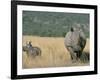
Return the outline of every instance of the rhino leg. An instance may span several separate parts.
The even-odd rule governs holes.
[[[29,58],[29,53],[30,52],[26,51],[26,54]]]
[[[81,59],[80,58],[82,54],[82,51],[75,51],[76,53],[77,59]]]
[[[67,47],[67,48],[70,53],[71,58],[72,62],[76,62],[77,60],[77,55],[76,54],[71,47]]]

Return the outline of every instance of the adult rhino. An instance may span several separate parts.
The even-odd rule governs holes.
[[[65,46],[70,53],[71,58],[72,62],[76,62],[79,58],[80,60],[80,57],[86,44],[86,38],[84,33],[81,28],[81,25],[77,24],[74,24],[73,28],[72,26],[70,30],[67,34],[66,34],[64,43],[65,45]]]
[[[31,41],[28,43],[26,43],[26,46],[23,46],[23,51],[27,53],[27,56],[31,56],[35,57],[36,56],[40,56],[41,54],[41,49],[38,47],[33,47],[31,43]]]

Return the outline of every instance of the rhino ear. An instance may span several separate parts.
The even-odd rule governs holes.
[[[26,41],[26,46],[28,43],[28,41]]]
[[[73,32],[74,31],[72,26],[71,28],[71,32]]]
[[[32,42],[30,40],[29,42],[30,46]]]
[[[32,43],[30,40],[29,43]]]

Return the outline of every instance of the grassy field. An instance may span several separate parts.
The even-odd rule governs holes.
[[[45,37],[29,36],[23,36],[23,46],[25,45],[27,41],[32,41],[32,45],[35,46],[39,47],[41,50],[42,51],[41,56],[32,57],[30,56],[28,57],[25,52],[23,52],[22,57],[22,66],[24,69],[31,68],[35,68],[50,67],[58,67],[73,66],[80,66],[89,65],[89,61],[85,63],[84,63],[80,61],[76,63],[72,63],[70,59],[70,55],[66,48],[65,47],[64,42],[64,38],[60,37]],[[90,48],[89,43],[89,39],[87,39],[87,43],[85,48],[84,51],[85,52],[88,54],[89,54],[89,46]]]

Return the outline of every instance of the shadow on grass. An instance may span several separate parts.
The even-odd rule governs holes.
[[[80,58],[81,62],[86,63],[88,63],[90,60],[90,53],[88,52],[83,52]]]

